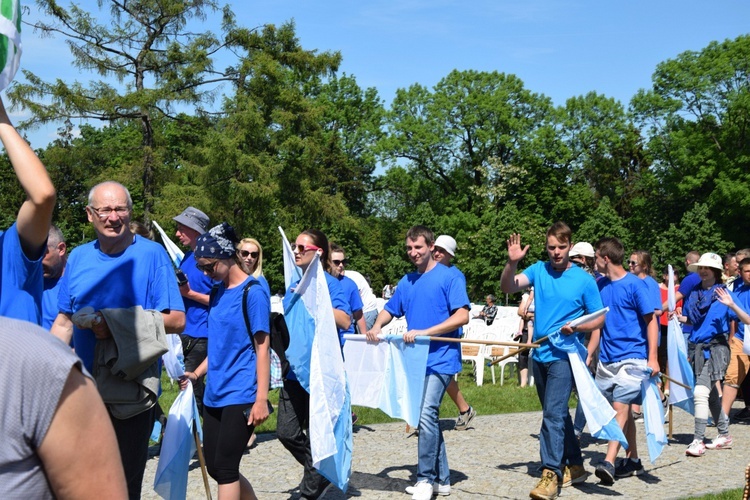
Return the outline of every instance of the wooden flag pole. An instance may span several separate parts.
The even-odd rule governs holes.
[[[539,344],[548,340],[548,336],[540,338],[534,345],[530,344],[527,346],[522,348],[515,352],[502,356],[499,358],[494,360],[490,363],[488,363],[488,366],[492,366],[501,362],[509,358],[517,355],[520,353],[528,350],[535,347],[539,347]]]
[[[193,428],[193,433],[196,445],[198,457],[203,479],[206,492],[206,496],[208,500],[212,500],[211,492],[207,474],[206,466],[201,443],[198,435],[197,428],[194,423]]]
[[[468,343],[486,345],[520,347],[524,349],[529,349],[539,347],[539,343],[524,343],[500,341],[473,339],[460,339],[456,338],[435,336],[435,337],[430,336],[428,340],[432,341],[458,343]]]

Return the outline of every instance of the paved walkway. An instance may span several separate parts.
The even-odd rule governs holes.
[[[562,490],[560,499],[629,498],[680,499],[744,486],[744,470],[749,461],[750,425],[732,425],[730,431],[734,438],[734,449],[709,451],[701,458],[686,457],[684,451],[692,439],[693,421],[690,415],[677,409],[675,415],[673,439],[654,465],[643,459],[646,471],[645,475],[618,480],[612,487],[601,486],[593,473],[595,465],[605,456],[606,443],[593,440],[584,435],[582,446],[586,468],[591,474],[585,484]],[[538,480],[539,455],[538,436],[541,419],[541,412],[476,417],[467,431],[454,431],[452,419],[442,421],[451,470],[452,493],[450,498],[459,499],[495,498],[510,499],[525,499]],[[330,500],[340,500],[352,495],[367,499],[409,499],[403,489],[415,482],[417,451],[417,436],[407,437],[404,423],[355,426],[353,469],[348,495],[331,488],[323,498]],[[286,499],[299,497],[296,487],[301,479],[302,469],[276,439],[275,434],[261,434],[257,443],[244,457],[241,465],[242,473],[252,482],[259,499]],[[195,460],[189,473],[188,499],[206,498],[199,466]],[[153,477],[158,458],[153,458],[148,462],[142,498],[158,498],[153,490]],[[647,456],[643,424],[638,423],[639,448],[641,456]],[[216,484],[210,480],[213,498],[217,498]],[[716,436],[716,428],[708,428],[707,437]]]

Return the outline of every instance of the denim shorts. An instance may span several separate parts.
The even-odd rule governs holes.
[[[641,385],[643,378],[642,374],[647,366],[646,360],[640,359],[628,359],[617,362],[606,364],[599,362],[597,367],[596,380],[597,386],[609,402],[615,402],[625,404],[642,404]]]

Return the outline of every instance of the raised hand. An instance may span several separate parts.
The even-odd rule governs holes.
[[[509,257],[509,261],[516,262],[520,261],[525,256],[529,249],[529,244],[524,247],[521,246],[521,238],[520,234],[513,233],[507,241],[508,251]]]
[[[715,291],[716,296],[718,301],[723,304],[729,307],[734,303],[731,293],[727,289],[722,287],[718,287]]]

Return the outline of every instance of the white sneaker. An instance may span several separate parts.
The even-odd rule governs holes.
[[[686,455],[695,457],[699,457],[705,454],[706,447],[702,440],[694,440],[689,446],[686,451]]]
[[[732,437],[727,434],[725,435],[720,435],[709,443],[705,444],[706,449],[731,449],[733,444]]]
[[[449,496],[451,492],[451,485],[449,484],[442,485],[437,483],[433,483],[433,495],[445,496]],[[416,490],[416,486],[410,486],[406,488],[406,493],[413,494]]]
[[[409,494],[412,494],[412,500],[431,500],[434,492],[433,484],[431,484],[425,480],[417,482],[414,486],[407,487],[405,491]]]

